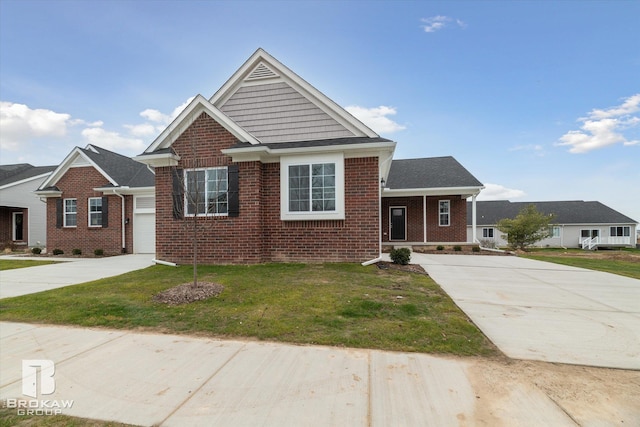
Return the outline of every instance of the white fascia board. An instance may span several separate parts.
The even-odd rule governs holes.
[[[155,195],[155,187],[130,187],[127,186],[123,187],[99,187],[92,190],[108,194],[131,195]]]
[[[399,197],[422,196],[443,196],[454,195],[467,196],[477,195],[485,187],[441,187],[437,188],[423,188],[401,189],[397,189],[383,188],[382,197]]]
[[[45,188],[52,185],[55,185],[58,181],[70,168],[76,158],[80,156],[85,160],[113,185],[118,187],[118,183],[103,170],[91,159],[83,153],[79,147],[75,147],[63,161],[49,176],[41,185],[40,188]]]
[[[0,190],[1,190],[26,183],[30,181],[36,180],[39,179],[43,179],[45,178],[53,172],[48,172],[46,173],[35,176],[27,178],[0,186]]]
[[[37,197],[47,197],[45,198],[54,197],[61,197],[62,193],[61,191],[49,190],[37,190],[33,192]]]
[[[289,84],[304,95],[319,108],[340,123],[357,136],[380,137],[375,132],[302,78],[289,68],[261,48],[259,48],[225,83],[208,101],[217,107],[223,105],[236,91],[238,87],[251,84],[243,81],[259,62],[264,62],[270,68],[279,75],[279,79]]]
[[[344,154],[344,158],[351,158],[372,156],[383,157],[385,153],[392,154],[395,149],[396,142],[377,142],[352,145],[339,145],[308,147],[298,147],[283,149],[275,149],[264,145],[252,147],[233,148],[221,150],[222,153],[231,156],[233,162],[252,161],[260,161],[264,163],[278,162],[281,156],[322,154],[339,152]]]
[[[161,153],[157,154],[140,155],[132,158],[134,160],[152,167],[164,167],[177,166],[179,161],[181,157],[173,153]]]
[[[198,94],[191,102],[155,140],[143,153],[151,153],[156,150],[170,147],[173,143],[194,121],[202,112],[205,112],[232,134],[242,142],[248,142],[252,144],[258,144],[260,141],[238,125],[222,112],[205,99],[202,95]]]

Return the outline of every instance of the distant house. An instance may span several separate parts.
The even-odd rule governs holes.
[[[197,234],[200,263],[251,263],[275,261],[364,261],[377,258],[382,251],[383,241],[393,245],[411,242],[467,242],[465,227],[467,212],[466,197],[476,197],[483,185],[452,158],[418,159],[392,161],[396,143],[380,136],[262,49],[258,49],[210,99],[197,96],[136,160],[155,168],[156,258],[179,263],[190,263],[192,254],[191,235],[184,232],[185,222],[199,221],[204,225]]]
[[[479,240],[486,245],[506,246],[507,242],[502,237],[502,233],[496,227],[497,222],[504,218],[513,218],[524,208],[530,204],[534,204],[539,212],[546,214],[553,214],[552,236],[537,243],[536,246],[545,247],[578,247],[588,249],[593,249],[599,247],[635,247],[635,238],[638,226],[638,222],[607,206],[597,201],[558,201],[536,202],[512,202],[504,200],[501,201],[477,201],[477,227],[476,232]],[[472,218],[468,214],[467,223],[467,236],[472,234]]]
[[[0,244],[4,247],[24,246],[25,247],[42,246],[46,245],[46,205],[32,194],[56,167],[48,166],[36,167],[29,164],[0,165]]]
[[[71,254],[73,249],[80,249],[83,254],[93,254],[96,249],[102,250],[104,254],[137,253],[155,253],[155,225],[154,174],[147,166],[124,156],[91,144],[83,148],[75,147],[58,167],[42,182],[34,193],[46,200],[47,250],[60,249],[66,254]]]

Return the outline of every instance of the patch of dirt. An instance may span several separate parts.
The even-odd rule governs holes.
[[[427,273],[422,266],[415,264],[411,264],[403,265],[385,261],[380,261],[376,263],[377,267],[382,270],[391,269],[399,270],[407,272],[422,274],[427,275]]]
[[[504,426],[509,424],[504,422],[504,417],[511,411],[514,398],[532,396],[537,392],[549,398],[548,403],[557,406],[579,425],[637,425],[640,415],[640,372],[636,371],[559,364],[533,361],[511,360],[502,361],[487,359],[479,359],[469,367],[468,375],[477,398],[476,420],[482,425]]]
[[[222,292],[224,288],[222,285],[210,282],[199,282],[194,285],[193,281],[166,290],[154,296],[153,301],[166,304],[172,306],[190,303],[218,296]]]

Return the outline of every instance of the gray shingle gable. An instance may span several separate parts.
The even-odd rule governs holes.
[[[476,215],[477,225],[494,225],[501,219],[514,217],[524,208],[530,204],[534,204],[539,211],[546,214],[555,214],[553,223],[562,224],[633,224],[638,222],[597,201],[554,201],[532,202],[513,202],[502,200],[500,201],[477,201],[476,206],[477,213]],[[467,212],[467,225],[472,225],[471,205],[469,201]]]
[[[0,165],[0,186],[6,185],[21,181],[30,178],[52,172],[57,166],[34,166],[26,163],[24,164]]]
[[[94,145],[90,145],[93,149],[81,149],[85,155],[86,155],[108,175],[121,186],[136,187],[153,187],[155,184],[155,175],[149,170],[147,166],[130,158]]]
[[[448,188],[455,187],[481,187],[484,185],[466,169],[454,158],[450,156],[442,157],[393,160],[391,166],[385,188],[394,189]]]

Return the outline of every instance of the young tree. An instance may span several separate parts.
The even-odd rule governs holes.
[[[497,224],[497,228],[506,235],[501,236],[508,241],[510,247],[514,249],[523,249],[541,240],[551,236],[550,225],[553,220],[553,215],[546,215],[538,211],[533,203],[521,210],[515,218],[509,218],[501,219]]]

